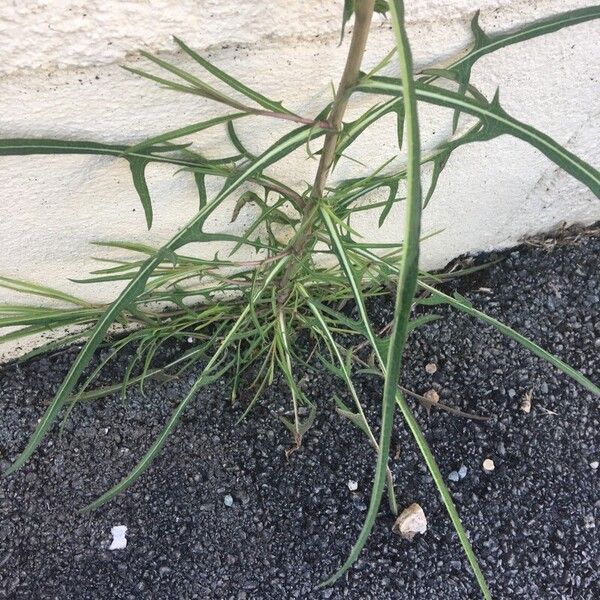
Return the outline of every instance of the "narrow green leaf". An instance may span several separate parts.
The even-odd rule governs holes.
[[[322,335],[325,339],[331,355],[336,358],[339,368],[337,375],[343,379],[358,411],[356,414],[349,411],[340,399],[336,397],[337,411],[348,419],[367,435],[369,442],[377,453],[379,448],[376,438],[369,425],[357,392],[352,381],[349,362],[344,360],[329,328],[316,302],[310,296],[306,289],[300,283],[299,287],[300,291],[307,301],[310,309],[315,317]],[[391,470],[386,465],[386,478],[390,508],[393,514],[397,514],[398,510],[394,487],[394,480]]]
[[[115,248],[149,255],[153,255],[157,253],[158,249],[148,245],[136,242],[116,240],[112,240],[104,241],[100,240],[91,242],[93,245],[102,247]]]
[[[533,353],[556,367],[595,395],[600,397],[600,388],[578,371],[562,361],[557,357],[544,349],[534,342],[498,320],[473,307],[471,303],[465,298],[458,294],[454,298],[423,282],[419,282],[420,287],[431,293],[434,301],[448,304],[459,310],[484,322],[491,325],[508,337],[514,340]]]
[[[208,202],[207,192],[206,188],[205,179],[205,174],[197,172],[195,172],[194,175],[195,182],[198,190],[199,201],[198,210],[200,211],[204,209]]]
[[[71,394],[80,377],[109,328],[119,317],[122,311],[131,305],[144,291],[146,284],[156,268],[173,252],[190,241],[200,241],[204,239],[211,239],[211,234],[204,233],[201,229],[205,221],[222,203],[225,198],[255,174],[285,155],[304,144],[311,134],[311,130],[307,125],[294,130],[281,138],[254,161],[236,174],[219,193],[215,199],[202,210],[153,256],[149,257],[143,265],[121,293],[100,318],[90,333],[86,343],[75,360],[52,402],[39,422],[25,449],[4,473],[9,474],[21,467],[33,453],[54,421],[65,402]],[[34,145],[24,145],[29,149],[38,148]],[[321,130],[311,135],[323,135]]]
[[[354,12],[354,0],[344,0],[342,15],[342,22],[340,35],[339,46],[343,41],[345,31],[345,27],[347,23],[352,16]]]
[[[151,200],[145,176],[145,169],[149,161],[148,159],[143,158],[135,156],[137,157],[127,157],[132,175],[134,185],[142,204],[148,229],[151,229],[153,216]]]
[[[385,203],[384,208],[380,215],[378,223],[378,227],[382,226],[387,218],[391,210],[396,202],[396,196],[398,189],[398,183],[399,182],[395,181],[390,184],[389,189],[389,193],[387,201]]]
[[[151,147],[171,140],[196,133],[223,123],[229,123],[234,120],[247,116],[249,113],[239,112],[214,118],[209,120],[196,123],[170,131],[164,133],[147,139],[127,149],[126,154],[138,152],[145,150],[151,150]]]
[[[485,134],[481,134],[481,139],[490,139],[507,133],[532,145],[560,167],[586,185],[595,195],[600,197],[600,173],[593,167],[563,147],[548,136],[533,127],[519,121],[508,115],[500,105],[496,95],[494,100],[486,104],[451,91],[426,84],[417,84],[416,95],[418,99],[435,105],[456,109],[477,117],[481,120],[485,128]],[[358,91],[387,94],[402,96],[402,87],[400,82],[393,83],[391,79],[384,79],[378,78],[354,88]]]
[[[233,363],[228,363],[225,368],[220,369],[217,373],[213,372],[224,354],[229,348],[237,333],[246,322],[251,308],[247,305],[241,313],[213,354],[201,374],[172,414],[163,430],[142,458],[128,475],[117,484],[93,502],[83,508],[82,513],[98,508],[126,489],[147,469],[166,442],[188,404],[196,395],[200,388],[222,375],[224,371],[229,369]],[[262,286],[254,293],[249,303],[256,303],[265,290],[269,289],[275,279],[288,261],[288,257],[284,257],[277,263],[273,267],[265,279]]]
[[[367,337],[373,340],[372,346],[378,357],[382,371],[385,377],[378,459],[368,512],[361,532],[346,561],[334,575],[321,585],[331,585],[348,570],[357,558],[369,536],[375,521],[380,504],[383,490],[383,475],[387,465],[393,419],[394,407],[398,404],[436,483],[481,589],[486,599],[491,597],[486,583],[434,458],[410,409],[397,389],[403,353],[408,331],[408,323],[417,281],[421,209],[422,211],[420,180],[420,145],[415,90],[410,49],[404,26],[404,7],[401,0],[392,0],[390,7],[400,62],[407,133],[408,156],[407,179],[407,198],[405,226],[393,328],[385,361],[372,333]],[[350,264],[338,254],[338,258],[345,271]],[[327,227],[334,244],[336,235],[332,228]],[[361,303],[361,293],[355,295],[356,303]],[[347,273],[351,285],[355,278]],[[371,327],[366,319],[364,325]]]
[[[443,71],[447,73],[454,72],[454,77],[457,81],[461,75],[463,79],[460,89],[462,94],[467,88],[470,70],[475,62],[480,58],[498,49],[530,39],[571,26],[596,19],[600,17],[600,5],[564,12],[541,21],[528,24],[517,30],[497,36],[488,36],[490,42],[487,46],[474,45],[472,49]],[[387,102],[379,106],[378,110],[369,115],[360,125],[360,130],[354,131],[354,139],[373,122],[382,116],[402,106],[403,102],[402,97]],[[418,83],[431,83],[437,79],[438,75],[433,74],[420,79]],[[478,15],[476,14],[474,20],[476,24],[472,29],[480,29],[477,21]]]
[[[139,69],[126,66],[122,66],[123,69],[131,73],[159,84],[168,89],[175,91],[197,95],[204,95],[195,87],[187,86],[155,75]]]
[[[13,290],[22,293],[36,295],[44,297],[63,301],[72,304],[84,307],[88,307],[91,305],[88,302],[72,295],[63,292],[54,288],[12,278],[4,277],[0,276],[0,287]]]
[[[250,160],[254,160],[255,156],[247,150],[239,138],[235,129],[234,125],[231,121],[227,126],[228,135],[232,144],[240,154]]]
[[[264,108],[274,112],[291,114],[282,105],[280,101],[274,101],[250,88],[226,73],[205,59],[175,36],[174,39],[181,49],[205,69],[232,88],[238,92],[249,98]]]
[[[456,73],[463,90],[468,82],[472,67],[481,57],[505,47],[554,32],[563,28],[586,22],[600,17],[600,6],[596,5],[557,14],[550,17],[527,25],[512,32],[491,36],[485,33],[479,25],[479,10],[475,14],[471,23],[471,27],[474,37],[474,43],[472,49],[464,56],[453,63],[448,69]]]
[[[390,7],[393,27],[396,38],[401,72],[407,142],[408,161],[407,172],[407,196],[405,206],[405,222],[401,260],[394,316],[394,323],[387,353],[378,456],[375,475],[368,512],[362,529],[348,557],[340,569],[322,585],[331,585],[348,570],[358,557],[370,534],[378,512],[384,487],[384,474],[388,462],[396,395],[404,348],[408,333],[408,323],[417,281],[421,214],[420,161],[420,141],[416,99],[412,71],[412,60],[410,48],[404,25],[404,7],[401,0],[391,0]],[[379,348],[375,342],[374,349]]]
[[[438,180],[450,157],[451,151],[447,150],[433,158],[433,169],[430,184],[426,195],[423,201],[423,208],[425,208],[429,203],[437,186]]]
[[[247,107],[227,96],[183,69],[176,66],[147,52],[140,52],[144,57],[171,73],[179,77],[192,85],[197,94],[220,103],[224,104],[245,112],[247,111]]]

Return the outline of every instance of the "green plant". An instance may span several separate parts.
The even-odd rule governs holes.
[[[402,1],[345,0],[344,23],[354,13],[355,22],[346,65],[332,103],[312,119],[297,115],[220,70],[175,37],[177,44],[195,63],[237,93],[234,97],[211,86],[196,75],[149,54],[143,54],[163,71],[161,76],[137,69],[129,70],[170,90],[215,100],[234,111],[220,117],[174,130],[129,146],[80,141],[7,139],[0,141],[0,155],[72,153],[104,154],[127,160],[150,228],[152,221],[152,203],[143,173],[150,162],[166,162],[192,174],[199,189],[198,214],[160,249],[121,240],[100,244],[131,252],[134,257],[95,271],[86,282],[125,281],[122,293],[108,306],[96,306],[76,297],[30,283],[1,278],[0,285],[29,294],[44,296],[69,304],[71,309],[8,304],[0,307],[0,327],[14,328],[0,338],[4,341],[67,326],[78,326],[70,335],[42,346],[36,354],[77,340],[84,344],[26,447],[6,472],[11,474],[28,460],[65,407],[68,413],[76,403],[127,389],[151,378],[170,380],[200,364],[199,374],[154,443],[128,475],[83,510],[99,507],[134,482],[148,467],[201,387],[222,376],[231,376],[234,399],[241,379],[248,379],[254,394],[240,418],[244,418],[279,371],[289,388],[294,418],[284,421],[294,437],[290,453],[299,448],[317,410],[295,378],[295,365],[308,363],[295,342],[302,333],[308,335],[320,364],[344,380],[353,410],[336,397],[337,410],[364,432],[378,455],[369,510],[362,531],[346,562],[324,585],[332,584],[351,566],[369,537],[386,484],[391,512],[397,512],[392,475],[387,465],[394,411],[398,407],[421,452],[445,504],[484,596],[491,596],[436,462],[398,383],[408,333],[436,317],[430,314],[410,319],[413,305],[445,303],[493,326],[564,372],[597,396],[600,389],[586,377],[507,326],[475,309],[462,296],[451,297],[433,287],[438,278],[418,270],[421,212],[431,198],[448,157],[457,147],[507,134],[525,140],[600,196],[600,175],[597,170],[536,129],[509,116],[502,108],[497,93],[490,101],[470,83],[470,69],[479,58],[500,48],[600,16],[599,6],[568,12],[495,38],[482,31],[476,15],[472,22],[473,48],[446,69],[430,69],[414,76]],[[397,115],[398,145],[407,145],[407,167],[390,173],[387,163],[367,177],[329,185],[329,173],[346,150],[371,124],[389,112]],[[295,150],[324,136],[314,183],[299,192],[268,174],[268,168]],[[405,202],[404,240],[391,244],[366,243],[352,227],[353,214],[381,209],[380,225],[397,202]],[[428,155],[421,155],[417,102],[429,103],[454,110],[455,136]],[[379,441],[374,434],[352,381],[353,370],[364,365],[361,348],[371,349],[366,364],[385,378]],[[236,120],[253,116],[271,117],[299,124],[257,157],[249,152],[235,130]],[[389,10],[398,45],[369,73],[360,72],[361,61],[374,10]],[[223,124],[237,154],[210,161],[177,139]],[[232,220],[247,203],[256,206],[255,217],[241,235],[205,231],[206,220],[237,193]],[[390,334],[375,331],[368,316],[366,300],[388,292],[390,281],[397,284],[395,315]],[[102,388],[92,387],[104,367],[128,347],[136,348],[122,383]],[[356,93],[391,96],[387,101],[373,106],[354,122],[342,122],[349,99]],[[197,343],[164,366],[155,366],[156,353],[169,340],[190,338]],[[202,259],[183,251],[190,244],[228,243],[228,258]],[[387,201],[363,204],[359,201],[377,188],[390,189]],[[433,163],[433,177],[425,195],[421,190],[421,166],[425,163]],[[99,365],[83,377],[95,352],[103,344],[111,348]],[[208,176],[224,181],[219,193],[209,200],[204,182]],[[377,74],[396,56],[400,66],[400,79]],[[361,317],[356,321],[343,312],[342,304],[351,299]],[[256,251],[257,260],[236,260],[241,248]],[[115,323],[126,328],[120,337],[109,335]],[[473,117],[467,128],[459,128],[462,113]],[[307,419],[301,420],[300,404],[311,406]],[[317,254],[330,259],[318,262]]]

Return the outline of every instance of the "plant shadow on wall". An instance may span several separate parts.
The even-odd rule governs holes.
[[[335,397],[337,410],[367,436],[377,458],[370,505],[361,534],[342,567],[321,585],[332,585],[355,561],[372,529],[386,486],[390,512],[397,513],[393,478],[387,465],[394,412],[398,408],[432,475],[484,597],[492,597],[440,472],[398,381],[408,333],[438,317],[426,312],[427,306],[444,303],[494,327],[573,378],[593,396],[600,396],[600,389],[585,376],[506,325],[476,309],[461,295],[448,296],[434,286],[443,279],[418,270],[421,213],[431,198],[449,156],[458,147],[508,134],[528,142],[599,196],[600,173],[540,131],[509,116],[497,96],[486,98],[470,81],[471,69],[478,59],[498,49],[599,17],[600,6],[571,11],[503,35],[489,36],[479,27],[477,14],[471,23],[474,41],[468,52],[445,69],[430,69],[414,74],[401,1],[345,0],[344,23],[354,14],[354,25],[346,64],[332,102],[314,117],[301,116],[234,79],[175,37],[178,47],[196,63],[193,73],[149,54],[142,54],[157,67],[153,72],[127,69],[170,90],[213,100],[227,108],[222,116],[167,132],[131,146],[48,139],[9,139],[0,141],[0,155],[53,154],[99,154],[127,160],[150,228],[152,221],[152,204],[144,174],[149,162],[167,163],[189,173],[198,187],[198,214],[160,249],[123,240],[99,244],[131,253],[131,260],[111,261],[84,282],[124,282],[124,289],[111,305],[99,306],[61,291],[2,277],[2,287],[59,301],[68,307],[54,308],[17,304],[0,306],[0,326],[9,329],[0,339],[6,341],[71,326],[70,334],[42,346],[27,356],[81,341],[81,350],[22,453],[16,458],[6,475],[23,466],[62,413],[69,415],[77,403],[120,392],[153,378],[167,381],[199,366],[199,374],[155,441],[127,476],[83,510],[97,508],[131,485],[148,467],[164,445],[187,405],[195,400],[201,388],[224,375],[231,379],[233,400],[242,384],[252,395],[239,418],[244,419],[279,372],[289,388],[292,418],[284,421],[294,437],[288,455],[299,448],[317,410],[314,400],[306,396],[296,374],[298,367],[312,368],[297,339],[308,339],[320,365],[344,381],[344,397]],[[407,151],[406,167],[393,171],[390,160],[364,177],[331,184],[328,176],[350,145],[377,120],[391,113],[397,118],[398,145]],[[453,111],[454,135],[429,154],[421,154],[417,103],[434,104]],[[250,153],[236,132],[237,121],[257,116],[289,121],[290,131],[259,155]],[[390,13],[397,46],[367,74],[360,67],[374,10]],[[354,228],[354,215],[365,210],[376,215],[382,225],[398,202],[404,204],[404,230],[396,243],[369,243]],[[303,146],[318,163],[314,184],[295,190],[269,173],[269,168]],[[352,377],[358,371],[376,373],[385,379],[379,424],[368,423]],[[215,126],[224,126],[235,153],[210,161],[179,139]],[[233,222],[244,207],[253,206],[253,217],[242,233],[210,232],[204,227],[211,216],[234,197]],[[394,322],[376,331],[366,312],[366,300],[389,292],[390,284],[397,286]],[[128,348],[136,348],[123,381],[112,387],[93,387],[104,367]],[[355,121],[343,122],[347,104],[354,94],[374,95],[377,102]],[[156,365],[162,346],[172,339],[190,340],[194,345],[167,364]],[[204,244],[209,249],[216,241],[229,247],[228,255],[201,260],[186,246]],[[426,190],[421,190],[421,166],[432,163],[432,178]],[[109,348],[94,371],[87,367],[100,345]],[[399,78],[379,75],[395,58],[399,64]],[[370,191],[385,188],[386,201],[364,202]],[[223,182],[214,198],[207,192],[206,180]],[[343,304],[352,301],[360,317],[351,319]],[[218,89],[201,78],[204,71],[221,82]],[[126,327],[122,336],[110,336],[115,325]],[[252,261],[238,258],[250,249],[256,255]],[[318,153],[310,150],[321,137],[324,141]]]

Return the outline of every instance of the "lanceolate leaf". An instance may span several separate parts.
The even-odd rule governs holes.
[[[589,187],[594,194],[600,197],[600,173],[593,167],[563,147],[548,136],[533,127],[519,121],[507,114],[499,103],[498,94],[491,102],[486,103],[466,97],[458,93],[426,84],[418,84],[416,90],[417,99],[436,105],[456,109],[479,118],[483,123],[485,130],[480,139],[489,139],[505,134],[511,135],[529,143],[539,150],[557,165]],[[388,78],[380,78],[360,84],[355,90],[366,92],[402,96],[401,83]]]
[[[175,139],[193,134],[220,124],[227,123],[248,115],[249,113],[239,112],[196,123],[161,134],[145,140],[127,149],[127,154],[139,152],[153,146]]]
[[[179,77],[190,84],[197,94],[204,97],[229,106],[242,111],[246,111],[246,107],[239,102],[227,96],[185,70],[173,65],[166,61],[146,52],[140,52],[144,57],[158,65],[169,72]],[[145,73],[138,73],[143,76],[152,79],[154,78]]]
[[[227,125],[227,132],[229,137],[232,144],[241,155],[246,158],[250,160],[254,160],[255,156],[250,153],[243,144],[239,138],[236,131],[233,123],[230,121]]]
[[[556,367],[597,396],[600,396],[600,388],[578,371],[562,361],[557,357],[542,348],[537,344],[503,323],[474,308],[469,301],[460,296],[454,298],[423,282],[419,282],[420,287],[432,294],[432,298],[439,303],[444,303],[449,305],[486,323],[491,325],[508,337],[516,341],[524,347]]]
[[[150,159],[135,156],[130,158],[126,157],[129,163],[135,188],[140,198],[144,211],[148,229],[151,229],[153,216],[152,209],[152,205],[148,188],[145,176],[145,169]]]
[[[199,202],[199,206],[198,210],[202,210],[206,205],[208,201],[205,180],[205,174],[197,172],[194,175],[196,185],[198,190]]]
[[[109,328],[119,317],[122,311],[132,304],[144,291],[146,283],[156,268],[170,255],[180,247],[191,241],[202,241],[205,237],[210,240],[210,234],[204,235],[201,228],[205,221],[221,204],[224,199],[253,175],[279,159],[284,155],[303,145],[311,134],[311,127],[304,126],[294,130],[282,138],[228,182],[222,189],[214,201],[207,205],[165,245],[154,255],[147,260],[114,302],[110,306],[98,321],[69,371],[52,402],[39,422],[25,449],[5,472],[5,474],[13,472],[22,466],[33,453],[56,418],[60,410],[73,391],[80,377]],[[318,132],[311,135],[323,135]]]
[[[479,24],[479,10],[475,14],[471,23],[471,27],[474,37],[474,43],[472,49],[463,57],[459,59],[450,66],[449,70],[454,71],[461,86],[461,91],[465,90],[469,80],[472,67],[479,59],[486,55],[502,48],[559,30],[565,27],[579,24],[600,17],[600,6],[592,6],[584,8],[566,12],[535,22],[515,31],[498,35],[489,35],[484,32]]]
[[[85,307],[90,307],[89,303],[79,298],[56,289],[17,279],[5,277],[0,277],[0,287],[7,288],[18,292],[46,297]]]
[[[150,154],[150,152],[169,152],[181,148],[177,146],[155,146],[148,148],[146,152],[134,151],[126,146],[83,141],[69,141],[46,139],[9,139],[0,141],[0,156],[13,155],[44,154],[91,154],[112,156],[122,158],[128,161],[132,175],[134,185],[143,207],[148,228],[152,226],[152,209],[151,200],[145,177],[145,168],[149,162],[165,162],[185,166],[197,166],[197,163],[172,157]]]
[[[360,257],[364,257],[382,264],[388,264],[380,257],[365,250],[349,248],[339,235],[325,208],[321,208],[321,213],[332,243],[333,248],[350,285],[360,317],[365,329],[365,334],[377,358],[379,365],[379,370],[385,377],[386,371],[385,358],[381,352],[381,346],[369,322],[362,292],[357,280],[349,254]],[[448,511],[463,546],[469,549],[469,560],[476,565],[476,561],[447,487],[432,454],[416,420],[402,395],[398,392],[395,399],[401,410],[404,418],[425,460]],[[362,534],[355,545],[351,554],[343,567],[348,568],[357,557],[368,536]],[[376,513],[367,518],[365,525],[372,525],[376,517]],[[485,582],[478,567],[475,571],[484,586]],[[397,274],[399,268],[389,265],[390,269]],[[332,583],[335,578],[331,578],[324,585]]]
[[[280,101],[274,101],[255,91],[226,73],[198,54],[177,37],[173,37],[178,46],[199,64],[213,75],[225,83],[233,89],[249,98],[264,108],[272,112],[292,114],[284,108]]]
[[[43,154],[79,154],[104,155],[127,159],[132,157],[146,159],[152,162],[161,162],[183,167],[197,167],[201,166],[197,160],[187,160],[178,156],[167,155],[163,154],[182,149],[182,146],[174,145],[165,145],[146,148],[144,152],[133,151],[128,145],[106,144],[82,140],[72,141],[53,139],[6,139],[0,141],[0,156]]]
[[[350,367],[344,360],[334,339],[333,335],[317,305],[312,299],[304,287],[300,286],[301,292],[307,301],[310,309],[317,321],[321,333],[325,339],[331,355],[336,359],[338,365],[337,369],[332,365],[335,373],[344,380],[358,412],[356,414],[349,411],[342,401],[336,398],[339,413],[346,417],[367,435],[370,443],[378,453],[379,448],[375,437],[369,425],[351,377]],[[398,511],[393,482],[393,476],[389,467],[386,467],[386,476],[388,491],[389,503],[393,514],[397,514]]]
[[[340,44],[342,43],[345,31],[345,27],[350,18],[351,18],[354,11],[354,0],[344,0],[342,19],[342,23],[340,37]]]
[[[423,209],[427,206],[436,189],[439,178],[447,163],[453,151],[460,146],[479,141],[485,141],[491,139],[482,123],[480,121],[470,130],[456,139],[445,142],[439,147],[434,155],[427,161],[433,163],[433,169],[430,184],[426,195],[423,202]]]
[[[454,72],[456,80],[462,77],[461,93],[466,90],[472,66],[478,59],[498,49],[505,47],[574,25],[600,18],[600,5],[595,6],[569,11],[556,15],[544,20],[529,24],[512,32],[495,36],[489,36],[482,31],[478,24],[478,13],[474,18],[472,28],[477,39],[471,51],[456,61],[447,68],[445,72]],[[365,115],[365,119],[354,125],[351,135],[353,140],[373,122],[403,105],[403,99],[399,98],[386,102],[370,114]],[[420,79],[418,83],[431,83],[437,79],[439,75],[428,75]]]
[[[498,320],[473,307],[466,299],[461,296],[454,298],[438,290],[424,281],[419,279],[419,287],[431,293],[432,297],[425,300],[419,300],[420,303],[433,305],[443,303],[448,304],[494,327],[507,336],[516,341],[524,347],[555,366],[564,373],[579,383],[594,394],[600,397],[600,388],[581,373],[515,330]],[[367,250],[358,248],[351,251],[375,262],[387,264],[378,256]],[[393,271],[398,271],[394,267],[390,267]]]
[[[374,524],[379,508],[384,486],[384,474],[388,462],[396,395],[407,334],[407,328],[417,281],[421,216],[420,157],[420,140],[417,108],[412,71],[412,58],[409,44],[404,25],[404,8],[402,0],[391,0],[390,9],[394,31],[396,38],[401,73],[408,147],[407,190],[402,256],[399,272],[394,318],[394,323],[385,361],[381,366],[385,373],[378,457],[368,512],[361,532],[347,559],[337,572],[322,585],[330,585],[345,573],[355,561],[367,540]],[[335,237],[334,227],[328,226],[330,236]],[[377,343],[373,343],[373,349],[377,352]],[[342,262],[338,252],[338,259]]]
[[[390,184],[389,189],[389,193],[388,197],[378,221],[378,226],[381,227],[387,218],[396,201],[396,195],[398,191],[398,183],[399,182],[395,181]]]

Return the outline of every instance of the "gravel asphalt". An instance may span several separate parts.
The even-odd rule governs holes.
[[[398,415],[394,434],[391,463],[401,507],[418,501],[428,518],[428,530],[410,543],[391,532],[393,518],[384,504],[366,550],[345,578],[332,588],[314,589],[346,557],[364,519],[375,455],[360,434],[333,410],[331,395],[342,386],[325,372],[310,375],[304,383],[320,409],[301,449],[286,460],[289,433],[273,414],[288,401],[284,386],[274,383],[248,421],[235,426],[241,408],[230,406],[227,382],[219,381],[201,393],[150,470],[126,493],[90,515],[76,512],[127,473],[161,428],[172,409],[190,385],[191,379],[147,386],[146,397],[132,390],[124,403],[118,397],[81,405],[66,423],[61,435],[56,427],[31,461],[18,473],[0,481],[0,599],[260,599],[315,598],[461,600],[480,597],[458,541],[428,473]],[[443,403],[492,418],[483,423],[415,405],[416,414],[438,459],[495,599],[600,599],[600,418],[598,398],[496,331],[445,307],[433,307],[444,318],[419,329],[411,336],[403,385],[419,393],[435,390]],[[552,249],[527,246],[499,255],[504,259],[484,271],[450,284],[481,308],[528,335],[598,383],[600,379],[600,237],[587,237]],[[0,464],[4,467],[17,455],[67,370],[75,349],[0,369]],[[382,386],[377,378],[359,376],[358,388],[375,419]],[[127,548],[109,551],[112,526],[127,526]],[[392,305],[384,298],[371,308],[377,325],[387,323]],[[484,459],[494,460],[494,472],[483,471]],[[531,412],[521,410],[524,396],[530,397]],[[117,382],[123,364],[107,375]],[[350,491],[348,481],[357,481],[357,491]]]

